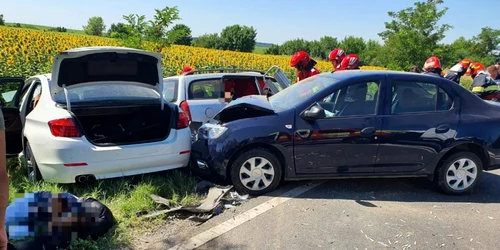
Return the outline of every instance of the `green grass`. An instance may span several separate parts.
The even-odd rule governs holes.
[[[265,47],[255,46],[254,51],[253,49],[253,53],[264,54],[265,50],[266,52],[267,47]]]
[[[150,232],[159,226],[166,219],[170,219],[168,214],[154,219],[142,219],[136,215],[160,208],[149,196],[149,194],[156,194],[170,200],[172,204],[193,205],[198,203],[201,198],[192,191],[197,180],[180,170],[168,171],[139,176],[119,178],[98,181],[92,184],[56,184],[43,182],[33,183],[27,180],[26,176],[27,170],[20,165],[18,159],[9,159],[7,165],[10,178],[9,187],[9,197],[10,201],[17,197],[22,197],[24,193],[41,190],[45,191],[58,192],[66,191],[78,196],[90,196],[99,200],[110,208],[118,222],[116,226],[96,242],[89,240],[81,240],[72,242],[70,249],[108,249],[131,246],[131,234]]]
[[[44,30],[49,31],[57,27],[39,25],[19,23],[20,27],[21,28],[31,29],[40,30]],[[65,28],[68,30],[64,33],[70,33],[75,34],[86,35],[84,31],[82,30],[69,29]],[[18,27],[17,25],[18,23],[5,23],[6,26],[13,27]]]

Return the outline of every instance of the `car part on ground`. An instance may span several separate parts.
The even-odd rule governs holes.
[[[166,209],[157,211],[143,213],[139,213],[138,216],[142,215],[146,218],[152,218],[163,214],[181,211],[187,211],[199,215],[193,215],[187,218],[197,222],[204,222],[212,217],[221,213],[226,209],[229,209],[248,201],[248,195],[239,195],[236,191],[231,192],[234,186],[218,186],[208,181],[200,181],[193,190],[201,195],[205,195],[205,197],[197,206],[179,206],[171,207],[171,204],[169,200],[154,194],[150,194],[150,198],[156,203],[167,207]]]

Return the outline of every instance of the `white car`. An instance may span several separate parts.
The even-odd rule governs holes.
[[[161,54],[126,48],[114,47],[87,47],[69,50],[58,54],[54,59],[52,74],[33,76],[26,80],[17,78],[1,78],[2,109],[6,125],[7,153],[13,155],[23,152],[30,179],[59,183],[85,182],[91,180],[134,175],[186,167],[189,161],[191,146],[189,119],[176,105],[165,102],[161,95],[163,78],[161,70]],[[13,89],[16,94],[12,96]]]
[[[191,132],[195,134],[199,127],[203,124],[209,122],[216,122],[213,118],[215,114],[219,113],[231,100],[225,97],[231,96],[234,98],[239,98],[249,95],[260,95],[275,94],[291,85],[289,80],[279,67],[273,66],[266,72],[252,70],[238,69],[223,69],[195,70],[183,75],[164,78],[163,95],[166,100],[177,105],[187,114],[190,119]],[[273,76],[267,75],[272,70],[278,71]]]

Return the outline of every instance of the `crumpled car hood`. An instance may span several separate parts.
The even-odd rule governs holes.
[[[218,113],[214,117],[214,119],[222,123],[225,123],[237,120],[271,115],[275,114],[275,112],[268,100],[266,96],[256,95],[252,95],[239,98],[231,102]]]

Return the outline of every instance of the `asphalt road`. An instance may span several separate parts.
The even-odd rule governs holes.
[[[387,249],[499,249],[500,241],[500,170],[485,173],[475,192],[467,196],[449,196],[441,193],[427,179],[375,179],[333,180],[324,182],[318,186],[264,212],[202,245],[197,249]],[[200,225],[185,220],[172,223],[147,239],[147,249],[166,249],[186,241],[193,237],[258,206],[290,190],[311,182],[291,182],[269,195],[252,199],[243,205],[223,213]]]

